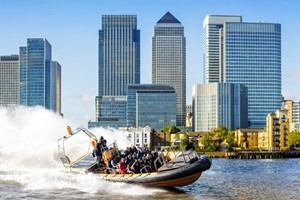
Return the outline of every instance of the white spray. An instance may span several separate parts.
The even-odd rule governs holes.
[[[91,193],[97,193],[101,192],[133,195],[146,194],[152,194],[161,190],[150,189],[121,183],[112,183],[104,181],[94,174],[84,174],[74,175],[66,174],[57,154],[57,140],[62,136],[67,134],[66,129],[66,125],[76,128],[71,122],[59,116],[52,112],[39,107],[28,108],[20,107],[13,110],[8,110],[0,107],[0,182],[14,182],[21,185],[24,191],[31,190],[46,190],[70,188],[84,192]],[[109,144],[116,140],[118,144],[119,148],[123,149],[131,144],[122,133],[114,129],[96,128],[91,130],[97,137],[103,136]]]

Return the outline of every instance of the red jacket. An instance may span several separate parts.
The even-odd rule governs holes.
[[[119,173],[121,174],[125,174],[127,172],[127,168],[125,167],[126,165],[127,164],[123,161],[124,162],[120,162],[119,165]]]

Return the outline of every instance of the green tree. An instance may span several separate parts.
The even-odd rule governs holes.
[[[180,132],[180,128],[179,130],[176,126],[172,125],[173,126],[167,126],[162,129],[163,132],[168,133],[176,133]]]
[[[221,126],[214,130],[215,134],[216,132],[216,137],[220,139],[222,142],[226,141],[228,143],[229,147],[229,148],[236,147],[237,145],[234,139],[235,139],[235,136],[234,131],[230,131],[225,127]]]
[[[184,138],[181,139],[181,141],[180,145],[182,149],[187,150],[194,148],[193,144],[189,139],[189,137],[186,133],[184,137]]]
[[[295,146],[300,145],[300,133],[293,131],[294,132],[290,132],[288,135],[288,146],[291,147],[297,147]]]
[[[218,148],[215,141],[216,139],[216,132],[212,131],[210,132],[208,132],[204,133],[201,139],[201,143],[203,144],[203,149],[207,151],[216,151]]]

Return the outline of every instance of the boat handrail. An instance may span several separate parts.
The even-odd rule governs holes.
[[[153,168],[149,165],[146,165],[140,169],[141,174],[144,174],[142,173],[144,169],[146,173],[148,173],[150,172],[146,169],[148,168],[152,169]]]

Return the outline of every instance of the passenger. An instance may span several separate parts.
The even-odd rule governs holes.
[[[158,157],[158,149],[156,148],[155,147],[154,151],[151,152],[152,156],[154,157]]]
[[[142,160],[140,159],[136,160],[135,161],[130,168],[131,171],[135,173],[142,173],[140,171],[143,165],[142,162]]]
[[[124,154],[125,159],[128,155],[132,154],[130,153],[130,149],[131,148],[127,147],[123,154]]]
[[[154,168],[154,162],[153,158],[151,154],[147,154],[146,159],[146,165],[152,166],[151,167],[152,171]]]
[[[125,174],[127,171],[127,166],[125,162],[125,160],[126,159],[122,158],[120,163],[119,164],[119,173],[121,174]]]
[[[143,148],[139,148],[138,150],[137,148],[137,159],[142,158],[144,154]]]
[[[127,167],[130,168],[130,165],[131,167],[134,162],[134,160],[130,154],[127,156],[126,163]]]
[[[96,157],[96,160],[98,168],[102,167],[101,166],[102,156],[102,152],[100,147],[100,143],[98,142],[95,146],[93,152],[93,157]]]
[[[106,143],[107,141],[102,137],[104,136],[101,136],[100,141],[99,140],[101,150],[104,149],[106,149],[107,148]]]

